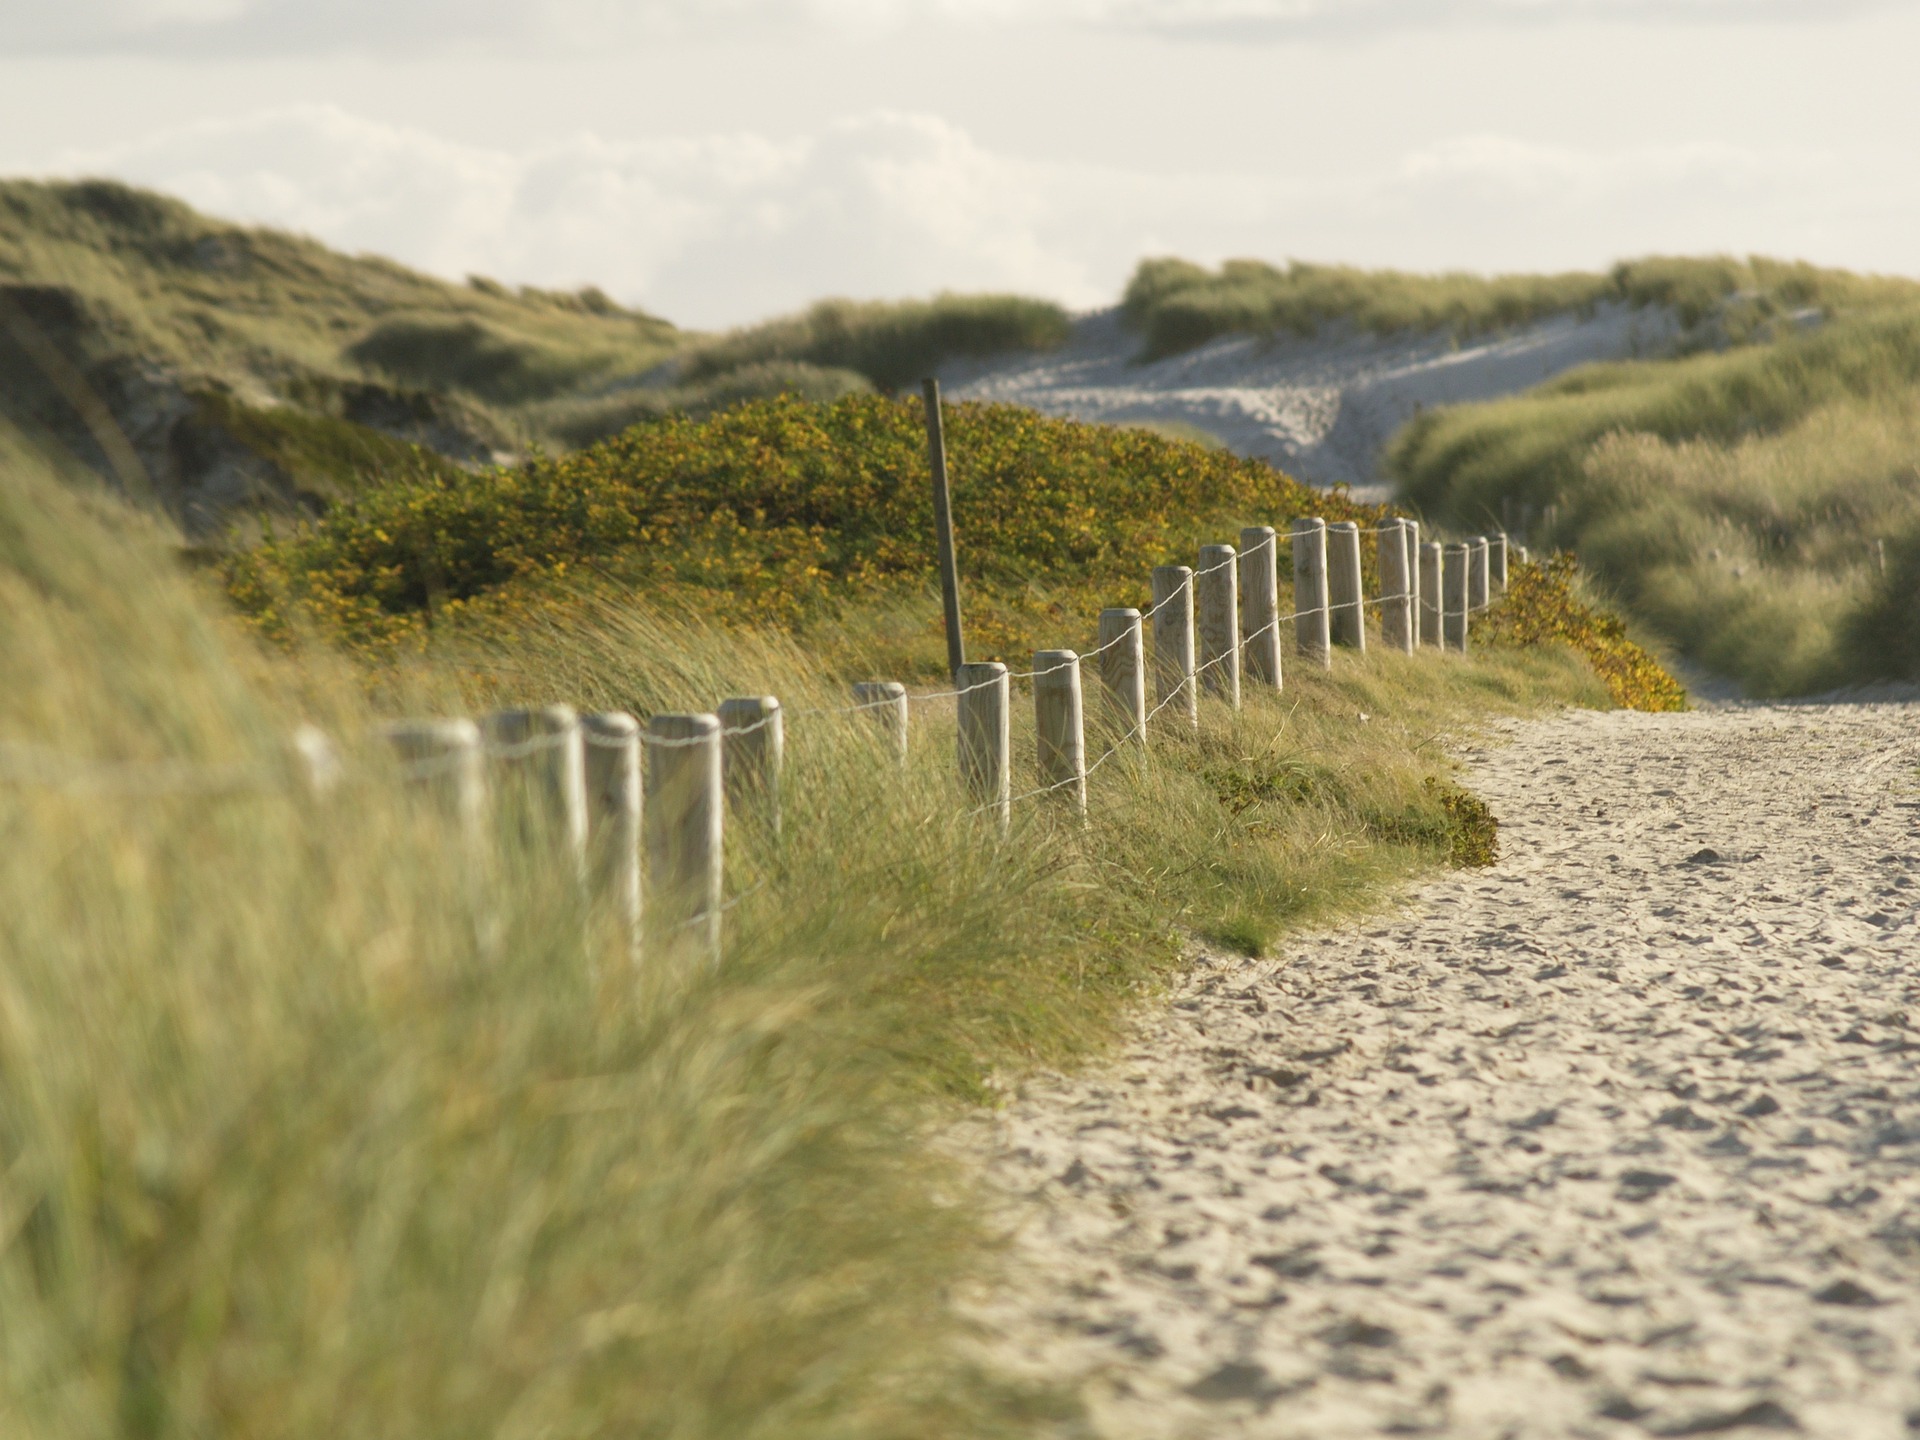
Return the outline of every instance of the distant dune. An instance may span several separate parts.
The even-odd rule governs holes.
[[[1088,421],[1181,426],[1204,431],[1237,453],[1263,458],[1316,485],[1347,484],[1363,494],[1386,495],[1379,465],[1382,449],[1398,428],[1424,407],[1495,398],[1523,390],[1585,363],[1669,354],[1685,328],[1670,308],[1606,301],[1584,315],[1568,312],[1462,342],[1445,332],[1379,335],[1339,323],[1310,338],[1230,335],[1184,353],[1145,363],[1136,360],[1141,345],[1115,308],[1081,317],[1064,349],[948,365],[942,384],[952,398],[1011,402]]]

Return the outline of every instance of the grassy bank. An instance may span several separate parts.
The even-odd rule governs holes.
[[[885,302],[823,301],[798,314],[749,327],[701,344],[687,358],[683,377],[694,383],[755,366],[781,362],[856,372],[884,392],[913,386],[952,360],[1049,349],[1064,343],[1070,331],[1070,317],[1058,304],[1015,295],[944,295],[930,301]]]
[[[1920,675],[1920,619],[1900,597],[1911,595],[1910,557],[1920,545],[1920,434],[1914,419],[1920,399],[1920,309],[1901,306],[1843,316],[1817,331],[1747,348],[1677,360],[1592,367],[1508,400],[1427,413],[1400,434],[1389,461],[1405,495],[1428,513],[1467,527],[1497,523],[1508,501],[1554,510],[1535,540],[1574,549],[1641,620],[1692,659],[1763,694],[1810,693],[1850,681]]]
[[[883,762],[864,717],[800,713],[843,703],[843,677],[781,629],[740,622],[721,630],[604,590],[519,610],[513,627],[440,627],[371,677],[330,648],[260,649],[133,524],[52,486],[11,455],[0,490],[1,736],[9,843],[0,870],[0,1424],[37,1437],[572,1435],[906,1437],[1021,1434],[1058,1403],[966,1373],[950,1347],[945,1287],[986,1263],[964,1177],[944,1171],[918,1142],[927,1123],[1028,1065],[1071,1063],[1108,1039],[1125,1007],[1173,972],[1186,933],[1256,950],[1287,924],[1371,903],[1396,880],[1484,851],[1492,835],[1448,777],[1443,738],[1485,716],[1606,693],[1565,646],[1493,651],[1466,662],[1378,655],[1308,674],[1235,716],[1209,702],[1199,733],[1164,732],[1147,761],[1118,758],[1093,777],[1089,827],[1030,802],[1003,844],[960,815],[947,713],[922,707],[907,771]],[[733,827],[726,964],[717,970],[675,958],[660,935],[635,974],[515,832],[488,845],[482,886],[430,811],[395,799],[391,764],[367,735],[381,708],[447,713],[553,698],[645,713],[769,691],[794,710],[784,831]],[[285,738],[304,719],[343,737],[350,781],[322,801],[297,784]]]
[[[1764,259],[1651,257],[1621,263],[1606,273],[1574,272],[1552,275],[1421,274],[1294,262],[1283,267],[1253,260],[1230,260],[1216,271],[1172,258],[1142,261],[1124,292],[1123,313],[1142,338],[1145,359],[1171,355],[1229,334],[1308,335],[1336,321],[1373,333],[1449,331],[1462,338],[1608,302],[1671,308],[1694,346],[1742,343],[1770,333],[1782,318],[1811,307],[1831,314],[1920,297],[1915,283]]]
[[[369,494],[230,563],[228,593],[272,632],[304,627],[372,648],[418,645],[436,625],[519,624],[522,614],[588,586],[727,620],[778,623],[853,661],[906,665],[909,676],[939,673],[938,611],[924,604],[932,536],[924,424],[917,402],[856,395],[825,408],[788,398],[749,404],[702,421],[675,417],[578,454],[502,472],[435,477]],[[947,420],[955,519],[968,589],[968,624],[982,655],[1018,656],[1091,619],[1104,605],[1142,601],[1150,569],[1259,517],[1282,524],[1297,513],[1376,524],[1384,509],[1313,491],[1263,463],[1155,435],[1049,418],[1013,406],[952,406]]]

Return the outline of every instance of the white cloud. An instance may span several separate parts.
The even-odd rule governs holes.
[[[947,121],[885,112],[843,120],[808,136],[778,140],[747,134],[617,144],[588,135],[517,153],[459,144],[322,107],[300,107],[174,130],[114,150],[64,158],[56,172],[112,174],[174,192],[215,213],[297,229],[348,249],[377,251],[454,278],[474,271],[545,286],[593,283],[681,322],[712,327],[793,309],[824,295],[902,296],[952,289],[1015,289],[1085,305],[1110,302],[1141,255],[1302,257],[1426,268],[1548,268],[1595,265],[1648,251],[1754,250],[1888,269],[1912,268],[1908,238],[1920,220],[1920,183],[1894,181],[1874,160],[1691,143],[1600,151],[1547,146],[1496,135],[1439,139],[1382,171],[1332,182],[1194,172],[1173,176],[1035,162],[990,152]]]
[[[348,51],[403,54],[474,49],[603,53],[665,35],[787,28],[828,30],[891,28],[925,21],[1002,25],[1062,24],[1148,31],[1167,36],[1246,39],[1373,35],[1454,26],[1507,26],[1594,20],[1637,24],[1829,22],[1872,10],[1912,8],[1915,0],[58,0],[0,0],[0,56],[59,52],[182,55]]]
[[[177,129],[115,150],[65,157],[57,172],[112,174],[174,192],[209,212],[301,230],[344,248],[382,252],[442,274],[481,272],[550,285],[593,282],[693,323],[731,322],[795,306],[825,293],[883,296],[956,288],[1034,290],[1091,303],[1101,292],[1071,248],[1042,238],[1049,198],[1039,170],[986,152],[960,131],[937,119],[881,113],[842,121],[813,136],[781,142],[749,134],[615,145],[591,136],[516,154],[453,144],[426,134],[370,122],[330,107],[299,107]]]

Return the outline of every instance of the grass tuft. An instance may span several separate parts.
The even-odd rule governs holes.
[[[1534,512],[1535,543],[1571,548],[1638,621],[1689,658],[1761,695],[1806,694],[1865,679],[1920,677],[1920,620],[1898,602],[1898,569],[1920,535],[1920,309],[1902,306],[1843,317],[1816,331],[1725,354],[1587,368],[1519,397],[1427,413],[1400,433],[1389,460],[1405,494],[1426,513],[1462,527],[1485,526],[1524,504]]]
[[[1917,284],[1764,259],[1651,257],[1622,263],[1606,273],[1483,276],[1465,273],[1425,275],[1296,262],[1281,267],[1254,260],[1229,260],[1217,271],[1172,258],[1143,260],[1123,294],[1122,313],[1143,338],[1143,359],[1154,359],[1191,349],[1227,335],[1311,335],[1325,325],[1343,321],[1370,333],[1447,331],[1462,338],[1608,302],[1671,307],[1700,344],[1737,343],[1759,337],[1795,311],[1852,309],[1920,296]]]
[[[825,300],[798,314],[747,328],[702,344],[687,357],[682,378],[689,383],[705,381],[751,366],[788,362],[859,373],[879,389],[890,393],[914,385],[953,360],[1055,348],[1069,338],[1070,318],[1058,304],[1012,295],[946,295],[930,301],[880,302]]]

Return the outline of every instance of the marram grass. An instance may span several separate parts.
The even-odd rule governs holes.
[[[843,702],[843,684],[782,631],[699,623],[607,597],[527,613],[522,630],[439,633],[377,687],[387,706],[450,713],[530,700],[652,711],[770,690],[793,708],[785,831],[733,827],[726,961],[716,970],[655,947],[639,972],[589,924],[545,857],[508,835],[488,844],[484,885],[435,814],[395,794],[361,675],[327,650],[263,651],[170,567],[152,538],[7,459],[0,499],[0,754],[6,758],[0,910],[0,1433],[35,1437],[743,1437],[847,1439],[1024,1434],[1061,1403],[969,1372],[952,1342],[947,1287],[992,1265],[967,1178],[931,1157],[922,1135],[1004,1074],[1093,1054],[1136,999],[1165,982],[1191,933],[1257,950],[1299,920],[1378,902],[1384,887],[1443,862],[1458,832],[1443,801],[1445,739],[1493,714],[1606,697],[1574,653],[1559,645],[1474,658],[1343,657],[1333,677],[1303,671],[1235,717],[1209,702],[1199,732],[1167,731],[1144,760],[1114,760],[1093,777],[1090,826],[1029,803],[1004,844],[960,814],[948,713],[922,707],[906,771],[886,762],[866,717],[796,712]],[[343,738],[351,782],[322,801],[298,785],[284,740],[301,719]]]

